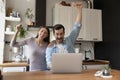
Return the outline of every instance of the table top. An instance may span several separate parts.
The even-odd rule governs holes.
[[[25,72],[12,72],[2,73],[3,75],[3,80],[119,80],[120,78],[120,70],[112,70],[111,72],[113,77],[111,78],[107,78],[107,79],[100,77],[95,77],[94,75],[97,70],[85,70],[80,73],[74,74],[54,74],[50,71],[39,71]]]

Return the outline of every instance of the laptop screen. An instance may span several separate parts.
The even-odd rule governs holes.
[[[83,54],[81,53],[53,53],[52,56],[52,68],[51,68],[53,73],[78,73],[82,71],[82,64]]]

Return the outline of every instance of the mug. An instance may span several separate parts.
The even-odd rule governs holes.
[[[11,28],[8,28],[7,26],[6,31],[7,32],[11,32]]]
[[[79,48],[75,48],[75,53],[79,53]]]
[[[6,32],[11,32],[12,30],[11,29],[11,25],[7,25],[6,30]]]

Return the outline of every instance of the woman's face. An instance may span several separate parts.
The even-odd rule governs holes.
[[[38,33],[39,36],[38,37],[42,39],[46,38],[47,36],[48,38],[48,32],[46,28],[41,28]]]

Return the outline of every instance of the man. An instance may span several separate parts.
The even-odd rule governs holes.
[[[72,3],[72,7],[73,6],[77,8],[77,15],[75,23],[73,29],[68,37],[64,38],[65,33],[65,29],[63,25],[59,24],[54,25],[54,27],[53,32],[56,40],[51,43],[50,46],[47,47],[46,52],[46,60],[48,68],[49,68],[53,67],[51,66],[52,60],[52,53],[74,53],[75,52],[74,49],[74,44],[79,34],[80,28],[81,28],[81,24],[82,14],[81,16],[82,12],[82,3],[80,2],[75,2],[77,3]],[[51,45],[52,44],[54,45]]]

